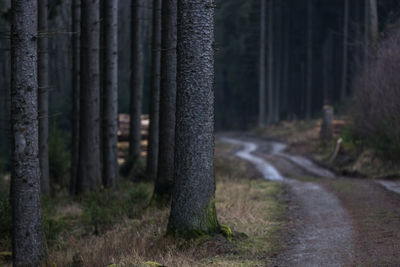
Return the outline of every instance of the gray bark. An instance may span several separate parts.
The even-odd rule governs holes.
[[[81,43],[80,64],[81,68],[80,93],[80,125],[79,148],[79,163],[78,170],[77,193],[83,193],[98,188],[101,180],[100,163],[100,92],[100,81],[99,74],[100,70],[99,35],[100,30],[99,9],[99,0],[81,1]]]
[[[341,91],[340,98],[342,101],[346,99],[347,93],[347,79],[348,59],[348,43],[349,23],[349,2],[348,0],[344,0],[344,14],[343,35],[343,51],[342,66],[342,70]]]
[[[143,95],[144,73],[144,61],[143,48],[144,36],[141,32],[143,22],[142,16],[143,14],[144,0],[133,0],[132,3],[131,25],[132,29],[131,42],[132,47],[131,58],[131,85],[130,108],[130,123],[129,156],[135,160],[140,157],[141,135],[141,123],[142,101]]]
[[[180,0],[178,6],[177,88],[176,136],[175,153],[175,177],[171,211],[168,227],[168,232],[176,236],[184,236],[189,237],[197,234],[216,233],[220,228],[217,219],[214,200],[215,196],[215,183],[213,157],[214,153],[214,7],[214,0]]]
[[[72,40],[72,97],[72,118],[71,161],[71,170],[70,193],[75,195],[77,184],[77,177],[79,158],[79,128],[80,94],[80,26],[81,28],[80,17],[81,13],[80,0],[72,0],[72,33],[73,31]]]
[[[268,18],[269,16],[268,23],[268,124],[272,124],[274,117],[274,93],[273,95],[274,89],[273,71],[274,65],[274,48],[273,46],[274,40],[273,41],[274,36],[274,32],[273,13],[274,2],[273,0],[269,0],[268,5]]]
[[[158,165],[157,178],[155,182],[154,197],[152,198],[162,203],[168,204],[171,198],[174,172],[174,158],[175,136],[175,128],[176,96],[177,54],[176,50],[177,40],[177,0],[164,0],[162,4],[162,44],[161,67],[160,112],[159,145]]]
[[[313,5],[312,0],[308,0],[308,26],[307,49],[307,83],[306,94],[305,113],[305,118],[308,122],[311,118],[312,114],[312,89],[313,83],[312,85],[313,73],[313,51],[312,47],[313,43],[312,41],[313,37]]]
[[[154,181],[157,177],[159,142],[159,122],[160,88],[161,55],[161,16],[162,0],[154,0],[153,7],[153,23],[152,46],[152,82],[150,110],[149,140],[147,154],[146,171],[148,180]]]
[[[11,191],[13,230],[13,260],[14,266],[38,266],[44,256],[44,242],[41,219],[40,190],[39,146],[37,90],[38,90],[37,75],[37,2],[24,0],[12,0],[11,63],[12,75],[11,94],[12,108],[11,117],[13,142],[12,155],[12,168]]]
[[[265,29],[266,23],[266,0],[260,0],[261,7],[260,8],[260,30],[259,65],[259,123],[258,121],[259,127],[264,127],[266,120],[266,90],[265,63],[266,57],[265,59],[266,37],[266,27]]]
[[[48,12],[47,8],[48,2],[47,0],[38,0],[38,33],[39,37],[38,42],[38,94],[39,116],[39,154],[41,177],[40,181],[41,189],[41,194],[50,195],[49,163],[49,159],[48,154],[49,150],[48,141],[49,133],[48,116],[49,82],[49,59],[48,54],[49,50],[48,37]]]
[[[103,185],[107,188],[117,188],[119,183],[118,166],[118,155],[117,146],[118,138],[117,134],[118,128],[118,0],[106,0],[104,3],[104,65],[103,69],[104,73],[103,83],[104,105],[103,150]]]

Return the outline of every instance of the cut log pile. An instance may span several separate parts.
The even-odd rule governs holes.
[[[118,156],[120,164],[125,159],[127,151],[129,147],[129,140],[130,118],[130,114],[119,114],[118,119]],[[141,131],[142,140],[141,142],[142,156],[146,156],[148,135],[149,127],[149,116],[146,114],[141,116],[141,126],[142,124]]]
[[[130,117],[129,114],[119,114],[118,121],[118,141],[121,142],[128,142],[129,140]],[[142,140],[147,140],[148,136],[149,122],[149,116],[146,114],[141,116],[142,125],[141,134],[142,136]]]

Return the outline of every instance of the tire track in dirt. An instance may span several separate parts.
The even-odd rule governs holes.
[[[332,193],[327,191],[320,185],[310,182],[304,182],[284,177],[277,168],[264,158],[257,155],[261,153],[259,150],[259,145],[256,140],[249,141],[236,138],[232,138],[222,137],[220,141],[244,147],[235,153],[236,156],[252,163],[262,174],[265,179],[282,182],[286,184],[295,206],[290,212],[289,216],[293,223],[293,236],[289,242],[287,249],[277,257],[277,266],[345,266],[350,262],[353,255],[353,228],[352,223],[346,211],[341,205],[337,197]],[[284,160],[291,161],[284,166],[296,165],[307,171],[308,173],[321,178],[331,178],[335,176],[331,173],[314,165],[313,163],[305,158],[284,153],[286,147],[284,144],[273,142],[268,142],[261,145],[269,148],[262,150],[263,156],[274,157],[274,161],[280,161]],[[285,169],[285,173],[290,173],[290,170]],[[256,150],[258,154],[253,155]]]

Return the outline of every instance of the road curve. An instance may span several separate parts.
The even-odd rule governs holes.
[[[277,168],[263,158],[251,153],[256,152],[259,146],[255,140],[250,141],[233,138],[219,138],[221,142],[228,143],[244,147],[234,154],[240,158],[251,162],[260,172],[265,179],[281,182],[287,184],[294,203],[293,208],[290,212],[289,216],[293,220],[294,226],[294,235],[291,239],[288,247],[277,259],[277,266],[346,266],[350,262],[353,255],[353,229],[351,221],[346,211],[341,205],[338,199],[334,194],[327,191],[321,186],[315,183],[298,181],[298,180],[283,177]],[[283,143],[270,142],[268,152],[263,152],[280,159],[290,161],[295,165],[299,165],[313,175],[319,177],[328,178],[332,178],[333,174],[328,171],[316,166],[308,160],[303,157],[288,154],[283,152],[286,147]]]
[[[256,156],[251,153],[257,150],[258,146],[257,144],[250,142],[243,141],[235,139],[225,137],[220,139],[223,142],[228,143],[236,145],[243,146],[243,148],[234,154],[240,158],[248,161],[252,163],[256,168],[263,176],[264,179],[275,181],[282,181],[285,179],[275,167],[270,163],[264,159]]]

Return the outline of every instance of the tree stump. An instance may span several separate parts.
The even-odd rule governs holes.
[[[333,118],[334,114],[333,107],[326,105],[323,108],[323,116],[321,125],[320,136],[322,141],[329,141],[333,136]]]

